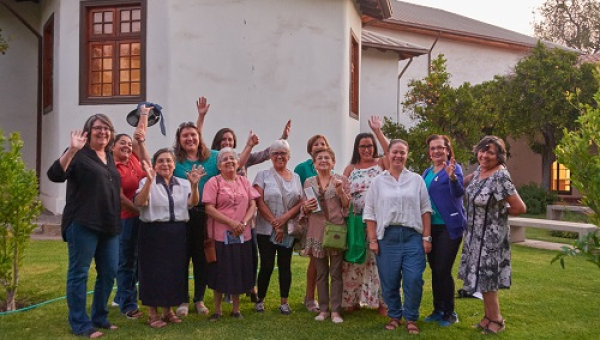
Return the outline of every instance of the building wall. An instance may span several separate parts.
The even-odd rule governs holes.
[[[24,143],[22,151],[23,158],[28,168],[35,169],[36,154],[37,96],[38,58],[38,40],[35,34],[28,29],[10,12],[4,6],[0,6],[0,25],[2,37],[10,44],[5,56],[0,54],[0,77],[2,85],[0,89],[0,128],[6,137],[13,132],[19,132]],[[28,22],[32,26],[37,28],[39,21],[39,14],[37,10],[37,5],[30,2],[11,2],[7,4]]]
[[[259,134],[262,143],[256,148],[262,149],[279,137],[286,120],[292,119],[291,147],[293,151],[290,168],[306,159],[305,148],[307,139],[317,133],[325,134],[338,155],[338,164],[346,164],[350,157],[353,137],[359,130],[359,122],[349,117],[349,67],[350,29],[360,39],[361,21],[352,0],[308,0],[292,1],[270,0],[174,0],[170,1],[148,0],[147,16],[147,100],[162,104],[166,118],[167,136],[161,136],[158,127],[150,127],[147,138],[149,151],[153,152],[160,147],[173,145],[176,129],[180,122],[197,120],[195,102],[199,95],[206,96],[211,106],[205,126],[204,140],[209,146],[216,131],[222,127],[230,127],[238,134],[238,145],[243,146],[250,130]],[[44,172],[69,144],[69,131],[82,128],[86,119],[95,112],[108,113],[118,132],[130,132],[134,129],[126,124],[125,117],[136,105],[78,105],[79,76],[79,2],[56,0],[55,26],[58,30],[55,45],[55,110],[44,117],[44,146],[42,165]],[[41,196],[44,204],[50,211],[59,212],[64,204],[64,185],[51,184],[43,175]],[[267,163],[250,172],[251,178],[257,169],[267,168]]]

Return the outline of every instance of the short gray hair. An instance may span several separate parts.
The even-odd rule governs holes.
[[[271,144],[269,153],[272,154],[279,151],[286,151],[288,154],[289,157],[291,154],[291,152],[289,144],[286,140],[280,139],[278,139]]]
[[[221,161],[222,157],[226,154],[233,154],[235,158],[235,159],[239,161],[239,156],[235,150],[233,148],[229,147],[225,147],[218,152],[217,157],[217,164],[221,163]]]

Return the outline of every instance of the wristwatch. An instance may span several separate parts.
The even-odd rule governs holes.
[[[425,236],[427,237],[422,237],[422,240],[430,243],[432,242],[432,237],[430,236]]]

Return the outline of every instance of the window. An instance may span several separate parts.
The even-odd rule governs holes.
[[[357,119],[359,118],[359,52],[359,45],[357,40],[353,32],[351,32],[350,57],[350,91],[349,95],[350,99],[350,116]]]
[[[54,46],[54,16],[52,14],[44,26],[43,33],[43,57],[42,66],[43,72],[42,89],[43,87],[42,94],[43,110],[44,114],[52,111],[53,107],[53,62],[54,52],[53,48]]]
[[[81,73],[80,84],[80,104],[137,103],[145,100],[145,0],[143,1],[86,1],[81,3],[82,33],[80,60]]]
[[[552,165],[551,174],[551,189],[558,192],[560,194],[570,194],[572,193],[570,181],[570,170],[563,165],[555,161]]]

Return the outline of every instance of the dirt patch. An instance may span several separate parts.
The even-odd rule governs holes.
[[[30,306],[34,304],[30,299],[26,298],[18,298],[16,302],[16,308],[19,309],[24,308]],[[5,300],[0,300],[0,312],[4,312],[6,311],[6,307],[7,305]]]

